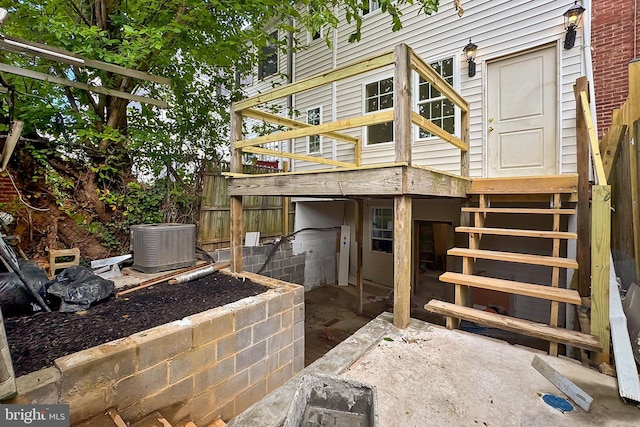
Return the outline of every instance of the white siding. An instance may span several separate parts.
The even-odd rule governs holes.
[[[339,66],[364,58],[378,52],[391,49],[398,43],[405,43],[427,62],[453,55],[456,62],[456,88],[470,103],[472,111],[470,117],[470,162],[471,176],[485,176],[485,153],[483,149],[486,131],[485,114],[486,62],[545,45],[554,44],[558,45],[559,77],[559,160],[558,173],[575,173],[575,105],[572,87],[576,78],[582,74],[583,66],[581,29],[574,49],[566,51],[560,46],[564,36],[562,15],[569,4],[552,0],[475,0],[464,3],[465,12],[460,18],[449,4],[443,4],[439,12],[431,16],[419,14],[417,5],[403,7],[403,30],[392,33],[390,19],[386,14],[375,12],[363,17],[362,38],[359,43],[347,43],[355,24],[348,24],[342,19],[336,35],[333,49],[328,48],[322,39],[313,41],[295,54],[295,74],[296,80]],[[323,105],[324,121],[334,117],[339,120],[363,114],[362,99],[362,83],[391,75],[390,67],[339,82],[335,85],[335,95],[332,85],[297,96],[295,108],[301,112],[315,105]],[[445,144],[432,141],[418,141],[414,144],[413,161],[417,164],[422,164],[453,172],[459,172],[459,151]],[[362,157],[363,165],[393,161],[393,146],[364,147]],[[462,50],[470,37],[478,45],[476,77],[469,78]],[[339,142],[335,146],[336,159],[351,162],[354,157],[353,145]],[[327,145],[334,142],[324,139],[323,158],[328,154]],[[315,167],[310,164],[298,163],[298,169],[309,169]],[[354,129],[344,133],[361,136],[362,129]],[[307,148],[304,144],[296,144],[296,153]]]

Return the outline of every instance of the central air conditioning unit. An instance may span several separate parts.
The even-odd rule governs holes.
[[[131,227],[131,235],[133,254],[133,268],[144,273],[152,273],[192,266],[196,263],[195,249],[196,245],[196,227],[192,224],[183,224],[166,223],[162,224],[151,224],[135,225]]]

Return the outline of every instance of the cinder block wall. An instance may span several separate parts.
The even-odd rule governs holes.
[[[274,245],[268,245],[253,247],[243,247],[243,270],[247,272],[256,273],[265,265],[264,270],[260,273],[261,275],[292,283],[303,285],[305,277],[305,267],[306,253],[294,254],[290,241],[283,241],[274,251]],[[229,261],[230,257],[230,250],[226,248],[217,250],[215,252],[214,258],[219,262]],[[267,263],[267,259],[273,250],[273,254]]]
[[[17,378],[19,396],[2,403],[66,403],[70,405],[71,423],[81,422],[114,406],[126,421],[133,422],[158,409],[172,423],[189,416],[193,422],[205,424],[221,416],[226,422],[284,383],[304,367],[304,289],[299,286],[247,273],[239,275],[273,288],[263,294],[210,310],[121,339],[57,359],[54,366]]]

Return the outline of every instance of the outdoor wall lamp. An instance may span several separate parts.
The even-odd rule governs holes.
[[[463,48],[468,64],[468,77],[474,77],[476,73],[476,65],[475,61],[477,48],[478,46],[470,41],[472,40],[469,38],[469,43]]]
[[[574,47],[576,36],[576,29],[580,23],[583,14],[585,10],[582,6],[577,4],[577,0],[576,0],[573,5],[563,14],[564,18],[564,24],[566,32],[564,43],[564,49],[570,49]]]

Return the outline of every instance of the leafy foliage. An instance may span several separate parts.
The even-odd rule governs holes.
[[[11,115],[26,122],[23,134],[39,142],[24,146],[33,159],[30,175],[55,188],[52,192],[59,206],[73,198],[73,191],[86,191],[85,200],[93,201],[99,214],[102,208],[124,219],[123,225],[183,218],[185,214],[195,218],[197,175],[203,161],[218,160],[227,152],[230,104],[243,95],[235,77],[250,74],[259,57],[262,47],[269,43],[286,44],[286,40],[273,40],[265,29],[295,30],[293,22],[311,31],[338,26],[338,17],[343,13],[354,26],[350,41],[359,41],[362,12],[370,7],[370,0],[301,0],[297,1],[267,0],[49,0],[0,0],[0,5],[11,13],[2,28],[3,34],[64,49],[84,57],[170,78],[172,85],[166,86],[89,67],[70,65],[49,59],[0,51],[0,60],[5,63],[71,80],[167,100],[170,106],[166,109],[7,74],[0,77],[0,82],[12,89],[15,96],[14,102],[0,98],[0,130],[6,131]],[[393,30],[401,29],[401,6],[419,2],[422,12],[429,14],[438,9],[439,0],[377,0],[380,10],[389,15]],[[91,171],[92,186],[78,181],[72,190],[62,185],[81,175],[67,171],[52,172],[53,164],[65,165],[76,172]],[[112,233],[92,228],[103,236]],[[78,210],[66,209],[70,216]]]

